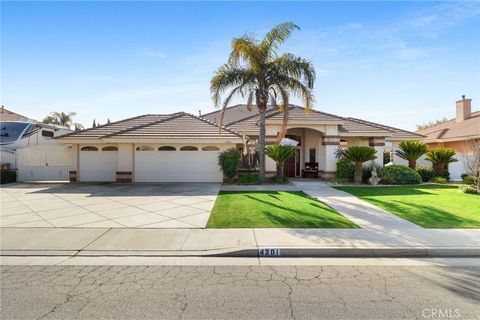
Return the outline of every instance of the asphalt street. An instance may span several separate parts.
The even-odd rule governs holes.
[[[1,266],[1,319],[277,319],[480,319],[480,267],[402,267],[383,266],[373,267],[351,266],[280,266],[276,267],[240,266],[203,267],[187,266],[182,267],[168,266]]]

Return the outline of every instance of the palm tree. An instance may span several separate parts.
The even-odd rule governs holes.
[[[396,150],[395,153],[397,155],[401,158],[407,160],[410,168],[415,169],[417,159],[419,158],[427,152],[427,145],[420,141],[402,141],[399,145],[400,150]]]
[[[73,118],[77,115],[75,112],[71,112],[67,113],[63,112],[51,112],[49,116],[48,116],[43,119],[43,123],[48,124],[52,124],[61,126],[69,128],[73,125],[75,129],[79,128],[83,129],[83,126],[81,124],[73,122]]]
[[[449,148],[436,148],[434,149],[430,149],[426,154],[426,160],[430,161],[439,175],[444,175],[446,169],[448,173],[448,164],[459,161],[453,157],[456,155],[455,151]]]
[[[274,144],[267,146],[264,153],[276,162],[276,179],[278,183],[283,183],[284,177],[284,163],[295,155],[296,147],[289,145],[285,145]]]
[[[361,184],[362,180],[363,168],[363,163],[367,161],[373,160],[377,158],[375,154],[377,152],[374,148],[365,146],[352,146],[347,148],[344,152],[344,157],[355,163],[354,184]]]
[[[232,48],[228,62],[219,68],[211,80],[211,91],[213,101],[216,107],[222,106],[222,111],[219,123],[221,128],[223,124],[224,111],[234,96],[247,97],[247,109],[251,111],[254,100],[259,113],[259,175],[261,183],[265,181],[265,112],[269,102],[275,106],[279,103],[279,109],[284,112],[283,124],[277,138],[279,142],[285,135],[288,116],[288,108],[290,95],[298,96],[303,102],[307,110],[311,108],[313,101],[313,95],[312,91],[315,78],[315,71],[311,62],[290,53],[278,54],[277,51],[280,45],[288,39],[294,30],[299,30],[298,26],[290,22],[284,22],[271,29],[261,41],[256,39],[251,34],[246,34],[239,38],[232,39]],[[229,89],[231,89],[222,102],[221,96]]]

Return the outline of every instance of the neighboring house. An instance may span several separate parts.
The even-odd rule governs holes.
[[[225,124],[221,131],[215,121],[219,121],[219,111],[207,114],[201,118],[183,112],[166,115],[145,115],[71,133],[55,138],[59,143],[71,144],[70,181],[164,182],[220,182],[223,178],[218,165],[218,152],[231,148],[247,149],[244,155],[253,157],[256,152],[258,133],[258,112],[246,110],[246,106],[242,105],[226,109]],[[345,118],[313,110],[308,112],[298,106],[290,106],[287,136],[299,142],[298,150],[295,158],[284,167],[288,176],[300,176],[306,162],[317,162],[321,178],[329,179],[334,176],[336,169],[335,153],[340,146],[361,145],[372,146],[378,150],[378,162],[382,163],[385,142],[398,143],[403,140],[422,139],[420,135],[406,131],[354,118]],[[270,107],[267,113],[266,127],[268,143],[273,142],[281,126],[283,114],[277,109]],[[267,168],[270,172],[275,172],[275,165],[270,158]]]
[[[456,118],[415,131],[419,134],[426,136],[424,141],[431,148],[443,147],[453,149],[457,154],[456,158],[460,161],[462,157],[472,154],[472,146],[471,142],[475,140],[480,140],[480,110],[473,112],[471,105],[472,99],[466,99],[463,95],[462,100],[456,101]],[[463,167],[462,161],[449,164],[449,170],[451,178],[455,180],[461,179],[461,175],[466,171]]]

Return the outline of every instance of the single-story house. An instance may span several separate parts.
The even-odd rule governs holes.
[[[222,175],[219,170],[217,157],[220,151],[233,147],[243,150],[242,154],[248,159],[252,160],[249,165],[254,166],[258,135],[258,114],[255,107],[251,113],[244,104],[226,108],[223,128],[219,130],[218,123],[220,116],[220,110],[199,117],[182,112],[168,115],[144,115],[64,135],[55,139],[61,143],[72,144],[72,154],[70,176],[70,181],[163,182],[205,182],[222,181]],[[285,167],[285,173],[292,177],[299,177],[307,162],[318,163],[320,177],[326,179],[333,178],[336,170],[336,151],[341,146],[362,145],[371,146],[377,149],[378,162],[383,164],[383,152],[386,143],[395,145],[404,140],[423,139],[421,135],[407,131],[354,118],[346,118],[314,110],[306,111],[300,107],[292,105],[289,108],[289,117],[287,137],[298,142],[297,154]],[[283,115],[277,108],[270,106],[266,116],[267,143],[273,142],[281,126]],[[275,172],[275,166],[273,160],[267,159],[267,172]]]
[[[436,148],[440,147],[453,149],[457,154],[456,158],[459,160],[463,157],[471,155],[473,151],[473,146],[471,142],[480,140],[480,110],[472,112],[471,99],[466,99],[464,95],[461,100],[456,101],[456,117],[438,124],[430,126],[418,130],[415,132],[425,136],[424,142],[431,148]],[[458,161],[449,165],[450,177],[455,180],[459,180],[462,174],[466,172],[462,162]]]

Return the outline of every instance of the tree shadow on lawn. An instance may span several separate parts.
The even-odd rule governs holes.
[[[373,199],[369,199],[369,202],[390,213],[395,214],[404,219],[408,220],[425,228],[480,228],[480,216],[478,220],[462,217],[448,211],[427,205],[418,204],[414,204],[404,201],[392,200],[388,201],[384,201]]]
[[[292,215],[282,216],[262,209],[262,213],[271,223],[279,224],[286,227],[299,228],[356,228],[357,226],[352,222],[328,206],[315,203],[316,200],[306,195],[304,197],[301,192],[295,192],[296,195],[313,202],[307,204],[314,207],[317,209],[324,210],[329,212],[334,216],[325,217],[321,212],[317,213],[313,213],[295,209],[284,206],[268,201],[256,198],[250,195],[245,196],[251,199],[276,208],[282,210],[292,213]],[[277,197],[273,197],[277,200],[281,200]]]
[[[344,187],[342,186],[334,187],[335,189],[349,193],[356,196],[398,196],[421,195],[436,195],[440,194],[434,191],[440,189],[445,189],[449,190],[458,189],[458,186],[444,185],[405,185],[403,186],[350,186]]]

